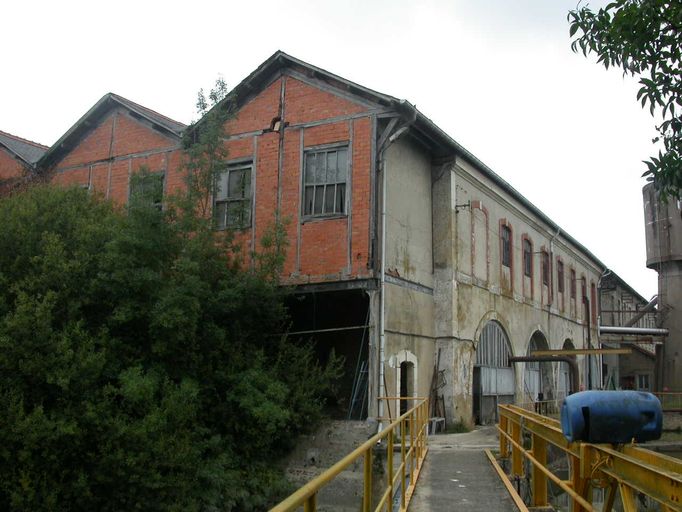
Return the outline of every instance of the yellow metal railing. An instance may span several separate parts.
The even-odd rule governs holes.
[[[612,510],[616,496],[620,494],[624,512],[637,512],[636,497],[639,492],[658,502],[662,511],[682,511],[682,460],[677,459],[638,447],[634,444],[616,446],[608,444],[569,443],[563,435],[559,421],[534,413],[513,405],[499,405],[500,456],[505,459],[511,457],[511,473],[514,478],[524,476],[524,457],[532,464],[530,477],[532,497],[531,506],[540,507],[548,506],[548,484],[550,480],[564,491],[569,497],[573,512],[596,511],[608,512]],[[569,479],[565,480],[553,473],[548,467],[547,455],[550,445],[565,452],[569,460]],[[606,489],[606,494],[603,506],[598,509],[593,506],[592,491],[596,488]],[[525,447],[524,438],[530,437],[530,448]]]
[[[419,402],[382,430],[324,472],[306,484],[273,508],[269,512],[283,512],[296,510],[302,506],[305,512],[313,512],[317,510],[317,499],[319,491],[332,481],[347,468],[360,459],[363,458],[363,492],[361,509],[363,512],[382,511],[392,512],[394,496],[400,493],[399,507],[402,512],[406,510],[415,488],[419,473],[428,450],[427,444],[428,414],[428,400],[423,398],[386,397],[382,400],[396,401],[401,400],[413,400]],[[372,474],[373,451],[379,443],[386,443],[386,483],[374,505]],[[394,448],[400,446],[400,463],[394,468]]]

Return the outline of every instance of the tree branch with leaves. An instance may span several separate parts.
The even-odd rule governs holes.
[[[605,68],[618,67],[623,69],[624,74],[639,77],[640,88],[636,96],[643,106],[648,106],[652,115],[661,114],[662,121],[657,127],[658,135],[652,142],[662,144],[664,148],[645,162],[646,170],[643,175],[649,181],[653,181],[662,198],[672,197],[680,199],[682,184],[682,0],[616,0],[595,12],[587,6],[579,6],[568,13],[572,51],[596,55]]]

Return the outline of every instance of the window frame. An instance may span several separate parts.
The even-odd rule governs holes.
[[[570,295],[571,299],[575,300],[576,299],[577,287],[576,278],[577,280],[576,272],[574,268],[570,268],[569,273],[570,285],[569,283]]]
[[[525,277],[532,278],[533,274],[533,246],[532,242],[527,236],[522,239],[523,268],[523,272]]]
[[[301,163],[301,217],[303,221],[318,220],[347,217],[351,206],[350,195],[351,188],[352,154],[349,141],[320,145],[304,148]],[[326,166],[325,167],[325,181],[321,182],[308,181],[307,170],[308,159],[313,155],[326,154],[340,151],[344,150],[346,154],[345,159],[345,179],[341,181],[327,181]],[[334,197],[335,203],[334,211],[325,212],[328,186],[334,186]],[[323,192],[321,208],[321,212],[315,214],[315,199],[317,192],[321,188]],[[309,213],[306,202],[307,188],[313,187],[313,197],[311,210]],[[343,202],[341,211],[337,211],[336,202],[341,184],[343,188]],[[337,153],[336,160],[337,164],[336,171],[339,170]]]
[[[232,229],[234,230],[251,229],[253,220],[253,203],[252,199],[253,195],[253,177],[254,169],[253,160],[250,159],[246,160],[229,161],[221,164],[215,173],[214,187],[212,201],[212,216],[213,228],[219,231]],[[242,187],[243,196],[239,197],[235,196],[230,197],[230,174],[234,172],[241,172],[246,170],[249,180],[248,187]],[[243,215],[240,223],[232,224],[228,222],[230,209],[230,204],[235,204],[237,203],[245,203],[246,207],[241,209],[241,212],[247,212],[247,215]],[[218,195],[220,184],[225,173],[227,173],[227,177],[226,181],[228,189],[224,198],[218,199]],[[226,205],[222,224],[217,224],[217,210],[222,203]]]
[[[507,267],[511,269],[512,265],[512,236],[513,236],[511,227],[507,224],[503,224],[500,229],[501,265]],[[507,238],[504,236],[507,235]]]
[[[134,191],[134,185],[138,186],[142,185],[144,187],[143,181],[149,179],[155,179],[160,178],[161,184],[161,188],[160,190],[161,194],[158,201],[151,201],[150,204],[159,211],[163,211],[163,204],[165,195],[166,179],[166,171],[164,170],[155,171],[143,170],[139,170],[130,174],[128,192],[128,206],[134,206],[132,203],[133,197],[137,192]],[[90,192],[90,183],[86,186]]]
[[[542,267],[541,276],[543,285],[548,286],[550,285],[550,256],[548,251],[542,249]]]
[[[557,292],[560,294],[564,294],[565,290],[565,275],[564,262],[559,258],[557,258]]]

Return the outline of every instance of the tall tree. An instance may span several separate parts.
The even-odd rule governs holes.
[[[277,278],[284,242],[276,236],[262,246],[265,256],[257,260],[256,271],[244,270],[229,237],[213,231],[210,220],[210,189],[223,141],[217,126],[211,139],[206,132],[196,148],[187,195],[160,207],[159,183],[144,170],[131,181],[135,190],[127,209],[121,209],[83,190],[40,185],[0,200],[0,411],[0,511],[100,510],[199,511],[262,510],[289,490],[280,469],[273,463],[291,446],[297,434],[310,428],[321,415],[323,395],[339,371],[337,360],[320,367],[311,347],[278,335],[286,329],[286,315]]]
[[[598,55],[598,61],[608,68],[613,66],[622,68],[625,74],[639,77],[640,88],[636,96],[644,107],[648,104],[651,114],[661,114],[662,122],[656,127],[659,134],[653,142],[662,142],[663,149],[646,161],[646,170],[643,175],[649,181],[653,181],[663,197],[671,196],[679,199],[682,189],[682,4],[679,0],[616,0],[595,12],[587,6],[579,6],[568,13],[572,49],[586,55],[592,53]]]

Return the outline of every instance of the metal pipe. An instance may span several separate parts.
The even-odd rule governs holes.
[[[639,335],[662,336],[667,336],[669,333],[669,329],[657,328],[622,327],[618,326],[603,326],[599,325],[599,334]]]
[[[567,356],[514,356],[509,358],[510,363],[525,362],[564,362],[568,364],[571,384],[571,388],[568,394],[577,392],[579,388],[579,369],[576,361],[574,358]]]

